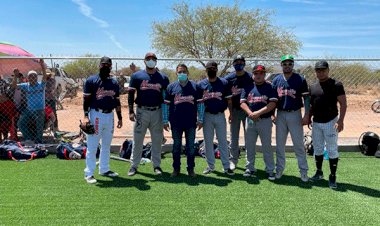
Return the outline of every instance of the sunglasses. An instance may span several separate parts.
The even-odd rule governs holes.
[[[282,66],[292,66],[295,64],[292,62],[288,62],[286,63],[282,63]]]

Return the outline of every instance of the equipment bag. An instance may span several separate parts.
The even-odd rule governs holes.
[[[31,147],[23,147],[21,143],[19,142],[8,140],[4,140],[0,145],[0,159],[8,160],[21,161],[27,161],[39,158],[44,158],[48,155],[48,151],[43,147],[38,145]]]

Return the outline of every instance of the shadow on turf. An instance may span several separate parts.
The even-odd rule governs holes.
[[[101,188],[108,188],[112,187],[116,188],[135,187],[140,190],[148,190],[152,187],[146,183],[148,183],[148,181],[147,180],[139,179],[128,179],[121,177],[116,177],[112,178],[109,178],[113,180],[99,180],[98,178],[98,183],[95,185]]]

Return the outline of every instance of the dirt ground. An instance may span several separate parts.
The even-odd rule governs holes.
[[[368,94],[348,94],[347,97],[348,106],[345,120],[344,131],[340,133],[339,143],[343,144],[357,144],[359,136],[366,131],[371,131],[380,135],[380,113],[375,113],[371,110],[371,106],[375,99],[380,98],[372,93]],[[64,99],[63,104],[64,109],[57,112],[58,116],[60,130],[74,132],[79,131],[79,120],[83,117],[82,102],[82,93],[80,91],[76,98],[70,99]],[[113,143],[121,143],[126,138],[132,138],[133,130],[133,123],[128,118],[127,99],[127,95],[122,95],[121,101],[123,106],[122,110],[123,120],[123,127],[120,129],[115,128]],[[202,130],[196,132],[197,139],[202,139],[203,135]],[[171,143],[171,133],[165,132],[165,137],[168,138],[168,143]],[[241,136],[240,143],[244,143],[243,138],[243,130],[241,130]],[[147,132],[146,140],[150,140],[150,136]],[[304,127],[305,132],[309,132],[308,128]],[[117,122],[117,118],[115,114],[115,126]],[[274,131],[275,127],[273,127],[273,138],[274,136]],[[290,138],[287,143],[291,143]],[[227,110],[225,114],[229,114]],[[273,139],[273,143],[275,143],[275,139]]]

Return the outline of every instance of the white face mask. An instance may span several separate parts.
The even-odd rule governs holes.
[[[155,68],[156,64],[156,61],[152,60],[148,60],[150,61],[146,61],[146,66],[151,69]]]

